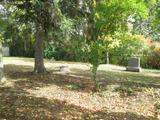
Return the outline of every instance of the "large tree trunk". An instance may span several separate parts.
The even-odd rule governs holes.
[[[44,64],[43,57],[43,45],[44,35],[44,31],[41,25],[39,24],[37,24],[36,27],[36,35],[35,50],[35,60],[34,73],[45,73],[46,71]]]

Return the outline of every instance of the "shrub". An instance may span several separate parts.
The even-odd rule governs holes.
[[[56,57],[54,55],[56,54],[55,47],[51,44],[52,45],[48,45],[46,49],[44,50],[44,54],[46,58],[51,59],[52,57]]]
[[[70,59],[68,58],[67,57],[69,53],[67,52],[67,48],[66,48],[62,46],[57,46],[56,48],[54,44],[50,44],[48,45],[47,46],[44,51],[45,58],[51,59],[52,57],[56,60],[66,60]]]
[[[109,59],[111,59],[111,63],[113,63],[121,65],[127,65],[128,61],[129,58],[135,56],[139,57],[147,55],[149,50],[148,40],[143,37],[145,36],[137,35],[133,35],[129,33],[117,33],[115,36],[115,38],[120,40],[119,46],[115,48],[110,51],[111,58]]]
[[[158,69],[160,69],[160,48],[155,48],[149,55],[147,61],[148,66],[151,68]]]

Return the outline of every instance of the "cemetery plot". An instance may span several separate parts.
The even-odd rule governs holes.
[[[71,69],[69,74],[61,74],[54,70],[57,66],[62,66],[66,63],[62,62],[57,62],[51,63],[50,61],[46,61],[46,67],[50,69],[48,74],[44,75],[37,75],[30,72],[33,68],[33,64],[32,59],[15,59],[14,64],[7,64],[12,62],[10,58],[5,59],[5,74],[7,79],[6,83],[0,85],[0,99],[0,104],[0,118],[9,120],[12,119],[20,120],[25,119],[36,119],[34,120],[42,119],[51,120],[56,119],[73,120],[71,119],[84,120],[100,119],[113,120],[124,120],[122,119],[131,120],[158,120],[159,114],[158,101],[160,101],[160,71],[148,70],[144,70],[140,73],[123,71],[125,68],[108,65],[106,69],[105,65],[100,66],[97,77],[101,83],[100,91],[95,93],[92,92],[92,87],[94,82],[91,79],[91,73],[88,69],[86,64],[74,63],[67,63],[67,66]],[[18,62],[16,65],[16,61]]]

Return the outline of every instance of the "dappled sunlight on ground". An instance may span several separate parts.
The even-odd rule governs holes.
[[[93,93],[95,94],[89,93],[79,92],[75,91],[65,90],[55,85],[51,85],[46,87],[40,88],[35,89],[37,90],[31,90],[33,89],[26,90],[27,92],[36,97],[43,97],[51,100],[55,100],[66,101],[67,104],[72,105],[78,106],[89,110],[94,111],[106,110],[112,112],[131,112],[136,113],[140,115],[149,116],[154,116],[154,106],[152,102],[156,102],[150,98],[149,98],[147,94],[143,94],[143,95],[139,93],[135,96],[123,98],[121,98],[118,92],[115,92],[108,90],[101,93]]]
[[[20,59],[18,58],[14,60],[8,58],[8,62],[5,63],[5,70],[6,82],[0,85],[0,119],[13,120],[63,120],[121,120],[158,120],[155,115],[157,111],[154,104],[160,101],[160,82],[159,71],[155,71],[150,72],[146,70],[141,73],[134,73],[123,71],[123,67],[117,67],[117,71],[115,66],[111,67],[107,69],[108,66],[102,65],[99,69],[98,75],[98,79],[100,83],[100,91],[93,93],[92,90],[94,86],[94,83],[91,79],[91,73],[88,68],[86,64],[81,65],[80,63],[76,64],[67,63],[61,62],[63,63],[54,63],[47,61],[46,62],[49,69],[49,73],[41,75],[34,74],[31,72],[33,69],[32,63],[33,59],[28,60],[23,58]],[[71,69],[70,73],[64,75],[59,72],[57,72],[56,67],[67,64]],[[157,75],[156,77],[153,75]],[[143,74],[148,73],[145,75]]]

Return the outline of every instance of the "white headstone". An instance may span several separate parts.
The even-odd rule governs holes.
[[[2,47],[2,52],[4,57],[8,57],[10,55],[9,52],[9,47],[5,46],[6,47]]]

